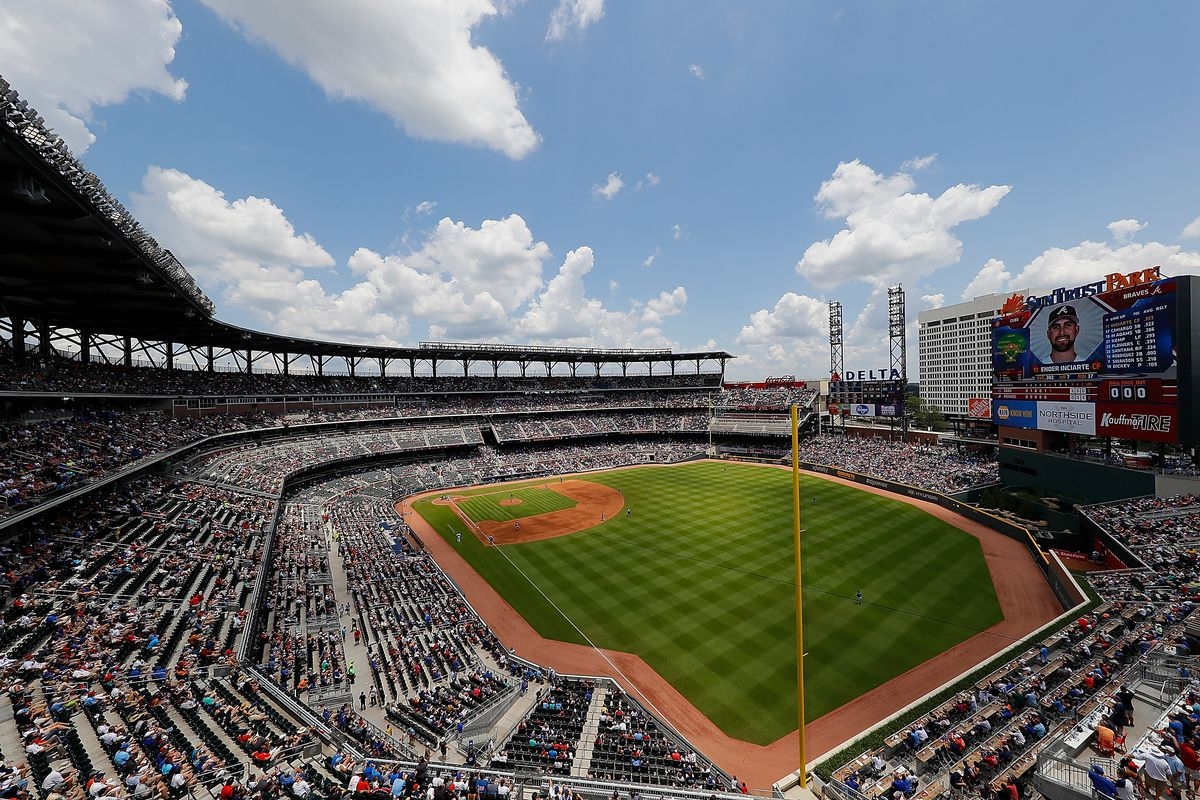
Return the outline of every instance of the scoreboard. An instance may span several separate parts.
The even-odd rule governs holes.
[[[845,416],[899,418],[904,416],[904,403],[908,381],[902,378],[870,379],[865,380],[845,379],[851,377],[851,372],[844,376],[839,376],[829,384],[829,413]]]
[[[996,425],[1174,444],[1194,444],[1193,423],[1197,376],[1191,359],[1196,336],[1190,322],[1198,288],[1194,277],[1161,278],[1157,267],[1137,273],[1107,275],[1105,280],[1071,289],[1061,288],[1042,296],[1010,298],[992,324],[993,392],[992,415]]]

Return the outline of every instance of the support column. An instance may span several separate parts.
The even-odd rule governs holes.
[[[132,367],[132,338],[128,335],[123,338],[123,361],[125,367]]]
[[[44,362],[50,361],[52,353],[50,342],[50,327],[47,320],[43,319],[38,322],[39,348],[39,353]]]
[[[25,326],[25,322],[24,318],[13,314],[10,318],[12,334],[12,338],[11,342],[13,351],[14,360],[18,363],[23,363],[26,357]]]

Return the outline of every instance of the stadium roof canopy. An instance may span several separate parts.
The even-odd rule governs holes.
[[[214,305],[170,252],[159,245],[45,126],[41,118],[0,78],[0,313],[9,318],[57,328],[237,352],[254,351],[352,359],[561,362],[572,363],[666,363],[716,361],[722,365],[734,356],[724,351],[677,353],[662,349],[608,349],[422,342],[418,347],[399,348],[319,341],[254,331],[216,320]]]

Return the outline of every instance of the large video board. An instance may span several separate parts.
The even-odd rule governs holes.
[[[1179,282],[1187,279],[1161,278],[1157,267],[1127,275],[1113,274],[1100,281],[1071,289],[1059,288],[1045,295],[1010,298],[992,325],[992,351],[994,378],[992,413],[996,425],[1167,443],[1180,443],[1179,338],[1180,327]]]

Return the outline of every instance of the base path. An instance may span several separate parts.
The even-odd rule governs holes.
[[[794,732],[764,747],[729,737],[637,655],[543,639],[474,569],[417,514],[405,516],[438,563],[454,580],[501,641],[522,656],[564,674],[608,675],[663,716],[702,753],[753,789],[766,789],[799,768],[798,733]],[[830,476],[805,472],[806,476],[832,481],[913,505],[979,539],[1004,617],[1001,622],[806,725],[806,750],[809,763],[841,746],[854,736],[974,667],[1063,612],[1025,545],[934,504]],[[410,500],[397,506],[402,513]]]

